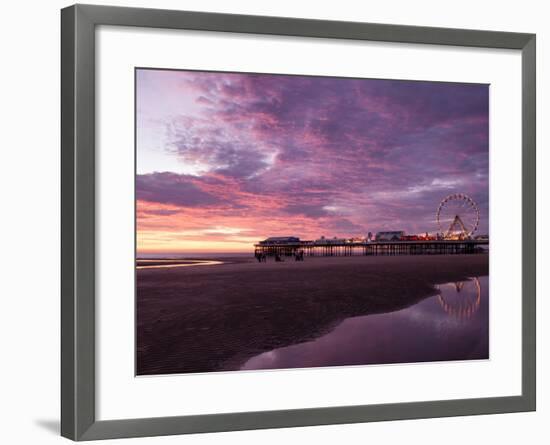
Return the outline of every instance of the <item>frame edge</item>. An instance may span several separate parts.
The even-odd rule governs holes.
[[[75,6],[61,10],[61,130],[61,260],[61,435],[68,438],[75,439],[76,404],[74,387],[75,379],[75,355],[74,334],[75,330],[74,315],[74,192],[74,143],[75,131],[74,127],[75,113],[74,105],[75,61]]]
[[[522,396],[525,400],[526,411],[536,411],[536,405],[536,35],[532,34],[522,50],[522,195],[522,337]]]
[[[73,440],[79,440],[95,421],[95,400],[94,275],[94,206],[89,204],[94,203],[94,74],[94,25],[82,12],[82,8],[76,5],[61,9],[61,317],[61,435]]]

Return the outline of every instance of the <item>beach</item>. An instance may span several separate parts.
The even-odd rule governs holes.
[[[489,258],[487,254],[466,255],[359,256],[337,257],[307,257],[300,263],[289,257],[283,262],[258,263],[254,258],[207,258],[224,263],[193,267],[137,269],[136,309],[137,375],[143,375],[240,370],[252,358],[271,351],[315,340],[329,333],[347,319],[395,312],[412,306],[438,293],[435,286],[445,283],[466,281],[470,278],[489,275]],[[448,355],[441,359],[471,358],[467,349],[461,348],[460,353]],[[487,352],[481,350],[474,358],[484,358]]]

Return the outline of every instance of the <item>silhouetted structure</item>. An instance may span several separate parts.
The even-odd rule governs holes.
[[[473,239],[469,240],[430,240],[408,241],[395,241],[351,242],[344,240],[337,243],[332,240],[322,244],[319,240],[313,241],[281,242],[273,243],[261,242],[255,245],[255,255],[261,254],[271,256],[279,257],[279,261],[285,256],[295,256],[298,251],[303,251],[305,256],[334,256],[371,255],[426,255],[449,254],[469,254],[482,253],[488,251],[481,246],[488,246],[490,242],[486,239]]]

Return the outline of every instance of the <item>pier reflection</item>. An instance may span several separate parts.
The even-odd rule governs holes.
[[[481,303],[481,286],[479,278],[475,277],[468,281],[464,281],[444,284],[436,286],[439,292],[438,301],[445,312],[451,316],[461,320],[470,318],[479,310]]]

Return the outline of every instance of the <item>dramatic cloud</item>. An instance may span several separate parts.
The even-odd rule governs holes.
[[[153,235],[157,229],[179,241],[173,245],[184,250],[186,236],[201,237],[204,245],[213,240],[212,248],[222,248],[225,241],[229,250],[248,249],[253,241],[267,236],[293,234],[306,239],[322,235],[356,236],[385,229],[399,229],[414,233],[436,231],[435,212],[440,200],[448,194],[458,192],[468,193],[479,205],[482,216],[480,232],[488,231],[488,86],[475,84],[248,74],[150,70],[138,70],[137,82],[138,230]],[[207,231],[224,226],[225,232]],[[154,249],[152,241],[142,248]]]
[[[167,172],[161,173],[138,175],[136,179],[136,196],[138,200],[169,204],[186,207],[207,206],[220,203],[219,198],[201,189],[193,178],[186,175],[179,175]],[[156,210],[156,214],[162,214],[169,215],[171,211],[163,210]]]

